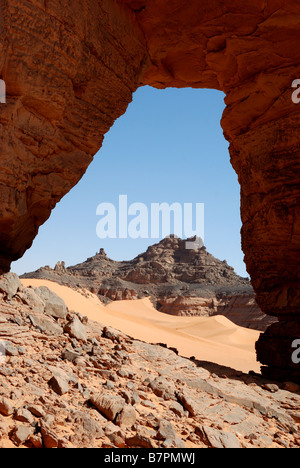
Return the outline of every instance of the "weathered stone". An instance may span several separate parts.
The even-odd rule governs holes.
[[[178,400],[183,406],[192,416],[196,416],[199,412],[199,408],[197,402],[185,391],[181,392],[180,392],[176,395]]]
[[[35,288],[35,292],[42,300],[45,304],[45,313],[53,317],[62,319],[66,318],[67,314],[67,309],[64,301],[55,293],[45,286],[38,287],[40,288]]]
[[[64,331],[67,333],[72,337],[78,340],[86,342],[87,340],[87,335],[86,328],[81,322],[77,316],[76,315],[72,318],[71,322],[70,320],[66,326],[65,324]]]
[[[78,358],[82,355],[81,354],[73,350],[69,349],[65,349],[62,353],[62,359],[72,362],[73,362]]]
[[[171,423],[170,422],[165,420],[161,420],[159,424],[159,428],[157,434],[157,439],[160,440],[165,440],[170,439],[168,440],[173,440],[177,439],[177,435],[175,430]]]
[[[35,428],[21,425],[15,428],[12,433],[11,438],[12,442],[13,442],[18,446],[25,443],[34,432]]]
[[[46,413],[42,406],[38,405],[28,405],[27,408],[27,410],[31,412],[32,414],[38,418],[44,418],[46,415]]]
[[[208,443],[213,448],[242,448],[238,440],[234,434],[228,432],[220,431],[216,429],[207,426],[203,426],[197,429],[196,428],[196,433],[201,437],[204,442]]]
[[[176,402],[172,402],[172,403],[169,408],[170,408],[170,410],[174,412],[176,415],[180,417],[180,418],[185,416],[185,411],[182,405]]]
[[[43,448],[43,444],[42,437],[39,435],[30,435],[29,438],[29,440],[32,444],[34,448],[38,448],[39,449]]]
[[[271,325],[264,334],[261,334],[259,339],[256,344],[256,349],[259,361],[263,364],[262,371],[267,378],[284,381],[289,380],[298,384],[300,384],[300,368],[297,359],[299,352],[293,346],[294,340],[299,340],[300,334],[300,322],[295,312],[288,320],[284,318],[284,313],[280,317],[280,321]],[[296,356],[296,360],[292,358],[295,352]]]
[[[300,385],[296,384],[292,382],[285,382],[283,385],[283,389],[290,392],[295,393],[299,393],[300,391]]]
[[[78,382],[78,378],[73,372],[71,368],[66,370],[63,370],[62,368],[54,366],[50,365],[52,366],[48,366],[48,370],[52,373],[52,375],[66,381],[66,382],[75,384]]]
[[[268,384],[265,384],[261,387],[264,388],[266,390],[270,391],[271,393],[275,393],[279,391],[279,389],[278,385],[274,384],[266,383]]]
[[[174,438],[176,439],[167,439],[162,443],[163,448],[184,448],[186,447],[184,441],[178,438]]]
[[[24,408],[19,408],[14,415],[14,418],[19,421],[29,423],[27,424],[31,424],[34,422],[34,418],[30,411]]]
[[[19,355],[19,351],[18,348],[9,341],[2,340],[0,344],[1,348],[1,353],[2,355],[13,356],[17,356]]]
[[[120,448],[125,448],[126,446],[126,439],[125,434],[121,431],[116,431],[118,432],[114,432],[108,436],[109,439],[114,446]]]
[[[4,397],[1,397],[0,400],[0,413],[4,415],[4,416],[8,416],[14,413],[12,412],[14,411],[12,406],[10,400]]]
[[[116,424],[122,428],[128,428],[130,429],[136,422],[137,417],[135,409],[130,405],[126,405],[119,414],[116,419]]]
[[[80,427],[80,428],[84,434],[88,434],[90,438],[100,438],[104,436],[104,432],[100,425],[93,417],[88,414],[86,414],[82,411],[78,411],[75,415],[74,420],[75,424]]]
[[[69,389],[68,381],[65,379],[59,376],[53,376],[48,382],[50,387],[59,395],[63,395],[66,393],[68,393]]]
[[[43,423],[41,425],[41,433],[44,447],[49,449],[52,448],[57,448],[58,446],[58,441],[59,439],[56,434],[47,424]]]
[[[135,435],[131,437],[126,438],[126,443],[129,447],[138,448],[142,448],[151,449],[156,448],[156,444],[155,443],[151,438],[148,431],[144,428],[139,427]]]
[[[22,285],[20,280],[18,276],[15,274],[10,272],[0,276],[0,292],[4,293],[7,297],[9,299],[10,299],[14,296],[15,296],[19,289],[22,289]]]
[[[43,333],[48,333],[52,335],[58,336],[62,334],[63,333],[63,329],[59,325],[49,318],[32,314],[31,315],[30,313],[29,318],[33,326],[35,327]]]
[[[119,336],[116,330],[115,330],[110,327],[104,327],[103,330],[103,337],[107,338],[113,341],[119,341]]]
[[[32,308],[34,311],[42,314],[45,310],[45,304],[41,297],[37,295],[34,289],[35,288],[27,287],[22,289],[22,292],[18,292],[17,297],[17,298],[21,299],[22,302]]]
[[[76,357],[73,362],[77,367],[81,367],[83,368],[87,366],[87,364],[86,360],[82,357]]]
[[[175,389],[174,385],[166,380],[165,378],[161,377],[157,377],[157,378],[150,382],[149,386],[157,396],[164,398],[165,400],[174,399],[175,397]]]
[[[124,409],[126,403],[124,399],[120,397],[102,394],[98,394],[96,395],[92,395],[90,399],[92,403],[105,417],[111,421],[114,421],[119,413]]]

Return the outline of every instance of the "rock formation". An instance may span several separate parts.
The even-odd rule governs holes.
[[[176,352],[161,345],[144,343],[72,311],[67,310],[63,300],[46,289],[23,287],[16,275],[9,274],[2,283],[0,297],[0,448],[111,448],[145,448],[150,449],[181,448],[296,448],[300,446],[299,425],[300,386],[289,383],[283,384],[265,379],[253,373],[247,375],[229,368],[181,357]],[[58,314],[52,315],[58,304],[62,305]],[[42,298],[37,309],[36,296]]]
[[[0,264],[2,272],[8,271],[12,260],[19,258],[31,244],[40,226],[49,216],[56,203],[78,182],[101,145],[104,135],[126,108],[138,86],[214,88],[226,93],[226,108],[222,121],[225,136],[230,144],[231,162],[238,175],[241,187],[242,244],[249,274],[262,311],[281,320],[280,337],[274,327],[261,337],[258,347],[258,356],[262,363],[270,367],[268,373],[294,375],[300,380],[300,370],[290,360],[292,340],[299,337],[299,240],[300,236],[299,195],[299,139],[300,107],[293,103],[291,83],[300,76],[300,52],[297,46],[300,21],[300,5],[292,0],[219,0],[213,1],[183,0],[91,0],[66,2],[59,0],[44,3],[37,0],[29,0],[20,7],[18,0],[9,0],[0,2],[0,78],[6,82],[6,104],[0,104],[0,128],[2,141],[0,193]],[[285,358],[278,362],[270,350],[278,346]]]
[[[47,279],[77,289],[88,290],[97,295],[106,304],[111,301],[120,300],[133,300],[149,296],[157,310],[171,315],[192,316],[201,316],[224,315],[238,325],[262,331],[276,320],[262,313],[255,301],[255,295],[248,279],[238,276],[225,260],[221,261],[208,253],[205,247],[196,250],[186,249],[186,241],[172,236],[148,248],[146,252],[129,261],[118,262],[108,258],[103,248],[93,257],[80,264],[66,268],[64,262],[58,262],[53,270],[48,266],[33,272],[24,274],[23,278]]]

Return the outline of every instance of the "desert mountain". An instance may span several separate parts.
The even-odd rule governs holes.
[[[85,289],[97,295],[104,304],[117,300],[131,300],[150,297],[157,310],[173,315],[190,316],[201,316],[224,315],[239,325],[260,330],[264,330],[268,324],[272,322],[272,318],[264,315],[257,306],[253,290],[249,280],[236,274],[234,270],[225,260],[221,261],[210,254],[204,246],[196,250],[186,248],[186,242],[196,239],[183,240],[175,237],[169,237],[152,246],[132,260],[119,262],[108,258],[103,249],[82,263],[74,266],[66,267],[64,262],[58,262],[53,270],[48,265],[34,272],[24,274],[22,278],[47,279],[77,289]]]

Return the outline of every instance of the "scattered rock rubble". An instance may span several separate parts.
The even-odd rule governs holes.
[[[270,382],[255,374],[248,375],[210,363],[198,362],[177,356],[177,352],[160,345],[150,345],[131,338],[118,331],[68,310],[62,300],[45,288],[24,288],[16,275],[10,273],[0,278],[0,447],[7,448],[23,447],[38,448],[202,448],[300,447],[300,387],[292,383]]]

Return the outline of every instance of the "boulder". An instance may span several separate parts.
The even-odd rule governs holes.
[[[43,333],[45,333],[56,336],[63,334],[63,328],[58,325],[53,319],[49,317],[36,315],[32,313],[28,316],[33,326],[35,327]]]
[[[19,289],[22,289],[22,285],[20,280],[18,276],[15,274],[10,272],[0,276],[0,292],[4,293],[5,296],[9,299],[10,299],[16,295]]]
[[[5,415],[3,416],[8,416],[14,413],[12,412],[14,411],[12,406],[10,400],[4,397],[3,396],[0,400],[0,414]]]
[[[26,287],[20,292],[18,292],[17,296],[22,302],[30,307],[37,313],[44,313],[45,309],[45,303],[32,287]]]
[[[95,395],[92,395],[90,399],[92,404],[97,408],[99,412],[105,416],[108,420],[113,421],[115,420],[119,413],[121,413],[125,406],[125,401],[122,397],[106,394],[99,394]]]
[[[65,319],[67,315],[67,308],[65,302],[57,294],[52,291],[47,287],[43,286],[35,288],[35,292],[45,304],[45,313],[51,316],[56,318]]]
[[[69,385],[67,380],[62,377],[58,376],[53,376],[49,381],[48,383],[51,388],[59,395],[63,395],[69,391]]]
[[[78,340],[86,342],[88,338],[86,328],[76,315],[65,325],[64,330],[64,332],[68,333],[70,336]]]
[[[18,446],[25,443],[29,438],[30,436],[34,434],[35,429],[33,427],[23,426],[25,425],[21,425],[14,428],[14,429],[11,436],[11,439],[14,444]]]
[[[164,440],[162,441],[169,439],[169,440],[173,440],[177,439],[177,435],[175,430],[173,426],[170,421],[165,420],[161,420],[159,424],[159,426],[157,434],[157,439],[160,440]]]
[[[137,417],[136,412],[133,406],[129,405],[126,405],[119,414],[116,419],[116,424],[122,428],[126,428],[130,429],[136,422]]]
[[[167,381],[164,377],[158,377],[149,383],[149,386],[158,397],[162,397],[166,400],[173,399],[175,398],[175,386],[171,383]]]

